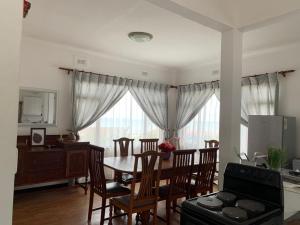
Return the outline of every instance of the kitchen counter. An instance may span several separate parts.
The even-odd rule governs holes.
[[[296,184],[284,181],[284,208],[285,206],[284,213],[284,218],[286,219],[300,212],[300,184]]]

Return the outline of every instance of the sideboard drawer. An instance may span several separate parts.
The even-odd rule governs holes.
[[[41,172],[51,170],[56,170],[63,169],[65,166],[65,152],[63,151],[56,151],[52,152],[48,151],[49,152],[28,152],[25,157],[26,164],[25,165],[24,171],[29,173],[34,172]]]

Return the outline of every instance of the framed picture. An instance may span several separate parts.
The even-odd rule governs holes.
[[[45,144],[46,128],[31,128],[31,146],[43,146]]]

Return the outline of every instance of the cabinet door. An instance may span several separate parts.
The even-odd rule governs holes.
[[[67,159],[66,173],[66,177],[69,178],[83,177],[87,175],[87,151],[85,150],[68,150],[66,154],[67,154],[66,161]]]
[[[65,172],[65,152],[61,150],[61,151],[31,152],[26,153],[25,158],[24,164],[25,164],[24,168],[24,172],[26,175],[26,182],[30,184],[39,183],[64,179],[65,177],[64,170]]]

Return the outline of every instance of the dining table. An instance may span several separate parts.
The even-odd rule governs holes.
[[[108,157],[104,158],[104,166],[111,169],[116,172],[123,173],[133,174],[134,170],[135,157],[131,155],[130,156],[116,157]],[[162,160],[162,165],[160,179],[162,180],[169,179],[172,175],[173,159],[172,154],[169,160]],[[194,160],[193,173],[197,172],[200,159],[200,155],[197,151],[195,154]],[[141,163],[138,163],[137,172],[141,172],[142,168],[142,167]]]

